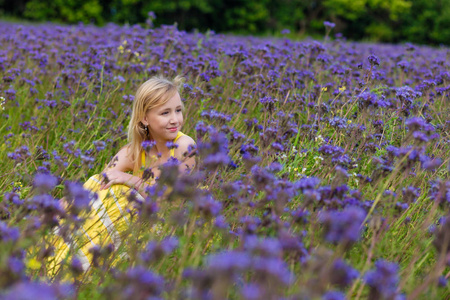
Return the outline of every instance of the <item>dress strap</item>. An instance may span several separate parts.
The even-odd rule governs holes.
[[[176,137],[173,141],[174,143],[182,136],[186,135],[180,131],[176,134],[178,135]]]
[[[145,167],[145,152],[146,151],[142,150],[141,155],[141,166],[144,167]]]

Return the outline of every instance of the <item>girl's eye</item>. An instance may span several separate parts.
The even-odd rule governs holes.
[[[179,109],[178,108],[177,112],[181,112],[183,110]]]
[[[168,114],[168,112],[163,112],[162,115],[164,115]]]

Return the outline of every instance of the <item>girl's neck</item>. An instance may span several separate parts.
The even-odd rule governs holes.
[[[168,141],[164,139],[154,139],[154,140],[156,143],[155,148],[157,152],[164,156],[164,154],[169,152],[169,150],[166,144]]]

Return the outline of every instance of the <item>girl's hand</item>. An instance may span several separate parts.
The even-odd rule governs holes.
[[[112,185],[117,184],[126,184],[130,179],[130,175],[124,172],[116,170],[109,170],[102,174],[104,177],[106,174],[106,177],[102,183],[101,182],[100,190],[109,189]]]

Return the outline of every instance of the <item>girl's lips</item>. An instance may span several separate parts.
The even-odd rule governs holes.
[[[172,132],[173,132],[177,131],[177,127],[173,127],[175,128],[169,128],[168,130]]]

